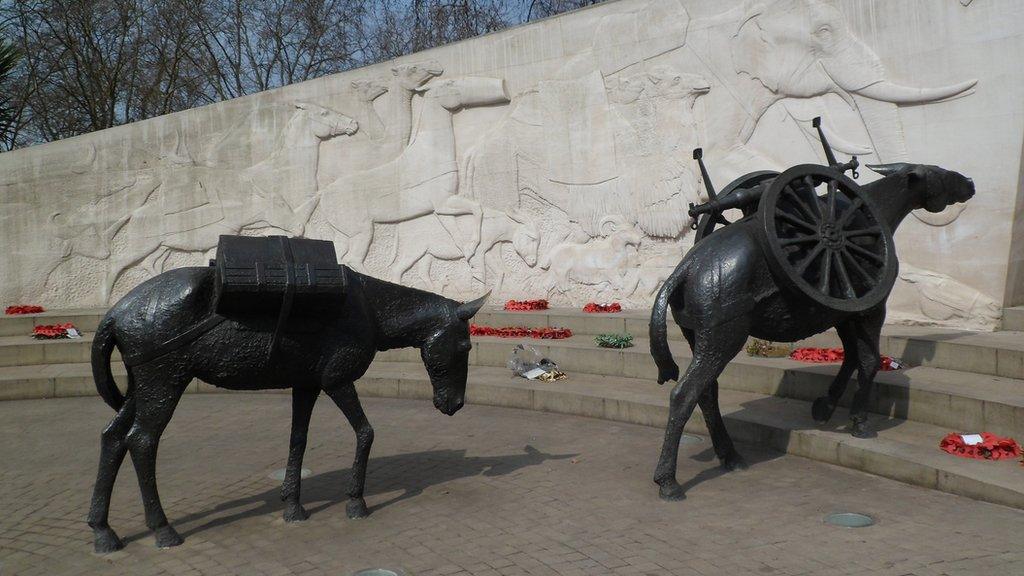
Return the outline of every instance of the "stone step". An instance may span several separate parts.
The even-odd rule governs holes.
[[[882,353],[902,360],[910,366],[925,366],[1020,379],[1024,379],[1024,332],[1008,331],[981,333],[931,327],[888,325],[884,328],[879,342]],[[649,311],[628,311],[610,314],[587,314],[578,310],[560,309],[532,312],[507,312],[494,308],[481,311],[474,320],[477,324],[495,326],[544,326],[567,327],[580,336],[625,332],[640,338],[648,335]],[[797,346],[837,347],[841,345],[835,331],[829,331],[793,344]],[[682,333],[671,321],[668,332],[670,340],[682,341]]]
[[[910,366],[924,366],[1024,380],[1024,331],[1007,330],[989,333],[959,331],[943,328],[889,325],[884,328],[880,342],[882,353],[900,359]],[[588,314],[576,309],[558,308],[534,312],[509,312],[493,307],[482,310],[474,320],[477,324],[495,326],[555,326],[569,328],[582,337],[604,333],[628,333],[641,338],[648,335],[649,310],[630,310],[612,314]],[[30,334],[34,325],[70,321],[84,331],[93,331],[105,312],[99,308],[72,310],[56,310],[34,315],[0,317],[0,347],[9,341],[3,336],[24,336]],[[795,346],[840,346],[840,341],[833,330],[796,343]],[[670,324],[668,332],[670,340],[682,341],[682,334],[674,324]],[[4,363],[0,351],[0,366],[9,365]]]
[[[1018,306],[1004,309],[1000,327],[1000,331],[1009,331],[1024,332],[1024,306]]]
[[[36,314],[16,315],[0,315],[0,336],[23,336],[31,334],[34,327],[38,325],[57,324],[71,322],[81,331],[95,331],[107,309],[101,308],[81,308],[79,309],[64,309],[48,311]]]
[[[966,432],[986,431],[1024,439],[1024,380],[925,367],[915,367],[899,371],[878,373],[869,409],[876,414],[941,426],[951,431]],[[0,399],[8,399],[72,394],[75,389],[93,394],[88,358],[92,335],[87,333],[81,340],[36,341],[23,337],[0,337],[0,341],[21,338],[20,346],[0,346],[0,361],[11,358],[12,350],[22,350],[22,364],[0,366]],[[477,337],[469,360],[475,367],[504,367],[514,346],[521,342],[535,347],[543,354],[553,359],[568,373],[630,378],[654,382],[656,370],[648,351],[648,340],[638,339],[634,347],[623,350],[597,348],[589,337],[578,336],[566,340],[544,341]],[[826,393],[839,365],[812,365],[785,358],[755,358],[741,352],[726,368],[719,380],[724,389],[809,401]],[[420,362],[419,351],[410,348],[379,353],[378,362]],[[669,344],[677,361],[684,370],[691,358],[684,342],[673,341]],[[857,385],[851,381],[840,404],[847,408]],[[847,415],[841,408],[834,418],[845,421]],[[114,362],[115,374],[123,374],[123,365]]]
[[[946,427],[953,431],[985,431],[1024,438],[1024,380],[934,368],[925,366],[877,374],[869,409],[874,413]],[[581,336],[563,340],[476,338],[471,362],[478,366],[504,367],[514,346],[519,343],[532,345],[569,373],[596,374],[656,381],[657,372],[646,339],[636,339],[634,347],[623,350],[597,348],[589,337]],[[785,358],[754,358],[742,352],[729,363],[719,380],[721,388],[809,401],[825,394],[838,370],[838,364],[808,364]],[[690,364],[690,351],[684,342],[670,342],[670,348],[682,371]],[[378,359],[414,362],[419,360],[416,350],[384,352]],[[857,384],[851,381],[840,404],[848,408]],[[836,413],[835,418],[845,419],[845,414]]]
[[[1017,461],[986,462],[962,459],[943,453],[937,446],[947,431],[939,427],[893,418],[877,423],[878,437],[869,439],[852,438],[840,425],[818,426],[810,417],[810,405],[802,401],[729,390],[720,393],[720,405],[730,433],[736,440],[755,443],[793,454],[867,472],[917,485],[1024,509],[1024,470]],[[514,378],[502,368],[479,367],[473,369],[467,389],[467,402],[577,415],[658,427],[663,427],[667,419],[668,389],[645,380],[580,374],[559,382],[547,383]],[[431,388],[421,365],[414,363],[378,363],[359,386],[363,395],[431,399]],[[698,408],[685,428],[690,432],[704,433],[706,429]],[[661,446],[650,446],[652,470]],[[681,478],[687,477],[684,467],[678,473]]]
[[[903,482],[1024,509],[1024,470],[1014,461],[986,462],[960,459],[939,451],[938,442],[948,432],[943,428],[896,418],[883,418],[874,423],[879,436],[871,439],[856,439],[847,434],[839,421],[820,427],[810,419],[810,405],[803,401],[734,390],[722,390],[720,401],[727,427],[734,439],[770,447],[784,452],[887,477]],[[572,373],[566,381],[547,383],[512,377],[505,368],[476,366],[470,372],[467,394],[467,403],[554,412],[659,427],[667,421],[667,402],[669,389],[641,379]],[[420,362],[377,362],[357,385],[362,396],[431,399],[432,388]],[[22,381],[45,381],[50,387],[44,396],[95,395],[86,364],[69,364],[30,368],[25,366],[0,370],[0,390],[8,389],[20,374]],[[705,434],[705,428],[698,408],[685,429],[692,433]],[[194,382],[187,392],[223,392],[215,387]],[[651,455],[653,465],[661,446],[644,447]],[[684,464],[678,473],[681,481],[689,476]],[[123,367],[115,365],[115,376],[124,377]]]

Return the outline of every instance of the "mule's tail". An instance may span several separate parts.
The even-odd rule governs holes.
[[[649,327],[650,350],[658,369],[658,383],[662,384],[670,380],[678,380],[680,371],[678,364],[674,361],[668,344],[667,331],[667,313],[670,299],[685,277],[688,261],[684,259],[667,279],[659,291],[653,306]]]
[[[116,342],[113,330],[115,321],[111,318],[105,317],[100,324],[94,338],[91,354],[91,362],[93,375],[97,391],[103,400],[115,410],[120,410],[125,402],[125,398],[117,387],[110,366],[111,358]]]

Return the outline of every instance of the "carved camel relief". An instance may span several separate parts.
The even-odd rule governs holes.
[[[337,233],[335,241],[340,253],[339,257],[357,267],[362,267],[373,239],[374,224],[395,223],[430,214],[442,216],[440,221],[452,238],[459,242],[465,256],[472,256],[479,242],[482,213],[479,203],[459,195],[459,174],[452,115],[465,108],[503,104],[509,101],[503,80],[477,77],[433,79],[418,90],[423,96],[423,105],[409,144],[396,159],[374,168],[347,175],[324,187],[321,191],[325,217]],[[474,220],[472,236],[468,241],[461,240],[453,218],[442,218],[473,214]]]
[[[332,160],[321,175],[320,182],[324,185],[356,172],[373,168],[398,157],[408,144],[412,133],[413,117],[413,99],[418,90],[429,80],[443,73],[441,65],[434,61],[394,66],[387,77],[361,79],[351,82],[357,102],[355,117],[361,129],[355,137],[346,140],[336,152],[331,154]],[[384,115],[379,114],[376,103],[384,101]]]
[[[126,268],[145,261],[151,274],[157,273],[156,263],[171,250],[190,252],[206,252],[216,247],[221,234],[237,234],[247,227],[261,224],[287,231],[293,235],[301,235],[319,199],[316,176],[319,163],[319,146],[322,141],[341,135],[352,135],[358,128],[357,122],[347,116],[313,103],[297,102],[286,125],[277,150],[261,162],[242,170],[223,170],[197,165],[183,153],[164,161],[147,199],[107,231],[108,243],[120,232],[128,237],[125,252],[112,254],[102,292],[103,302],[108,300],[115,282]],[[281,194],[287,188],[290,197],[306,199],[297,207],[293,207]],[[190,205],[180,206],[182,197],[198,198]],[[161,202],[151,201],[157,188],[161,191]]]

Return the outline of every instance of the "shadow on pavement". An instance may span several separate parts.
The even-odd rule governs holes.
[[[526,467],[539,465],[547,461],[573,458],[578,454],[545,454],[528,445],[523,453],[499,456],[467,457],[464,450],[432,450],[370,459],[365,497],[401,490],[400,495],[370,507],[371,513],[418,495],[428,488],[454,480],[482,475],[488,477],[501,476],[515,472]],[[280,494],[280,484],[261,493],[221,503],[208,510],[171,519],[183,537],[252,517],[269,514],[282,514],[284,507]],[[305,507],[311,515],[348,500],[347,490],[351,479],[350,467],[318,474],[302,479],[302,502],[317,504]],[[182,530],[185,526],[231,510],[237,511]],[[144,531],[125,538],[125,543],[147,537],[150,531]]]

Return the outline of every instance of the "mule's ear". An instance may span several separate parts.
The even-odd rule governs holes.
[[[872,165],[872,164],[867,165],[868,168],[877,173],[883,176],[888,176],[893,174],[910,166],[909,164],[900,162],[902,163],[876,164]]]
[[[473,301],[462,304],[457,308],[457,315],[462,320],[467,321],[473,317],[482,307],[490,296],[490,290],[487,294]]]

